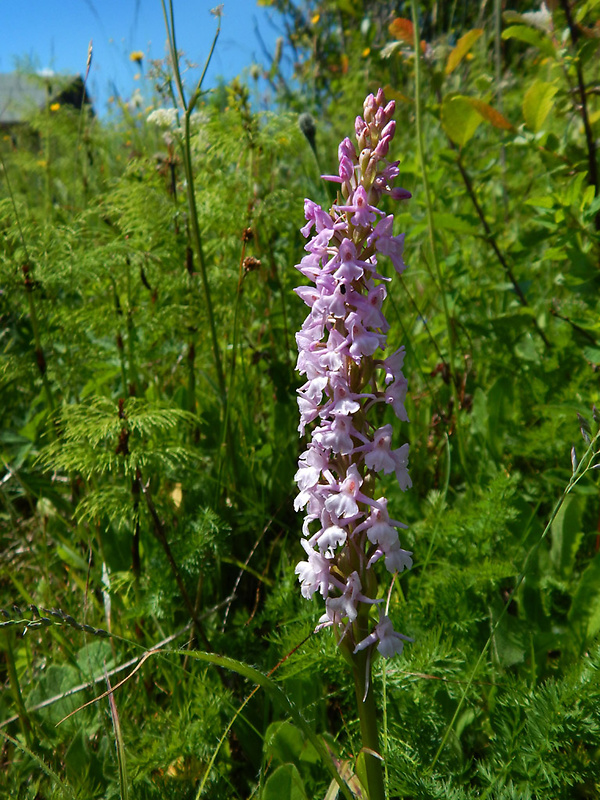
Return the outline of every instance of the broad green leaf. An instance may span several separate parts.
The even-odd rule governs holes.
[[[549,209],[554,208],[555,203],[553,197],[550,195],[544,195],[542,196],[535,196],[528,198],[525,202],[525,204],[540,208]]]
[[[583,350],[584,357],[592,364],[600,365],[600,348],[596,347],[586,346]]]
[[[550,57],[555,57],[555,50],[549,39],[537,30],[523,25],[516,25],[508,28],[502,32],[502,38],[506,40],[511,39],[516,39],[536,47]]]
[[[471,139],[482,120],[481,116],[466,97],[459,95],[445,97],[442,102],[441,115],[442,127],[450,139],[461,148]]]
[[[286,764],[277,768],[269,777],[266,782],[261,796],[261,800],[307,800],[307,796],[305,792],[303,783],[299,772],[293,764]]]
[[[583,194],[585,190],[583,184],[587,177],[587,171],[583,171],[578,173],[570,183],[567,189],[562,196],[562,205],[565,207],[570,207],[571,205],[575,205],[579,206],[581,202]]]
[[[580,497],[571,494],[565,500],[551,526],[551,545],[550,556],[553,566],[560,577],[566,578],[571,574],[579,545],[583,536],[582,528],[582,507],[584,500]]]
[[[304,746],[304,738],[302,732],[289,721],[278,721],[270,724],[265,735],[265,746],[264,744],[265,755],[280,764],[295,763],[297,762]]]
[[[58,556],[63,562],[83,572],[87,570],[88,566],[87,562],[83,559],[81,555],[68,545],[65,544],[61,545],[57,545],[56,550]]]
[[[445,69],[445,74],[448,75],[457,67],[476,41],[479,39],[483,32],[483,29],[473,29],[461,37],[454,48],[449,55]]]
[[[535,81],[526,93],[523,102],[523,113],[527,126],[533,131],[537,133],[541,128],[545,120],[554,104],[553,98],[558,90],[554,84],[541,81]]]
[[[581,201],[579,207],[580,210],[583,210],[593,202],[595,195],[595,187],[591,185],[588,185],[582,195]]]
[[[583,647],[600,632],[600,553],[598,553],[588,565],[582,575],[576,590],[568,616],[572,626],[579,634],[581,640],[579,645]]]
[[[456,94],[450,94],[443,99],[441,113],[442,126],[449,137],[454,143],[462,147],[467,143],[482,120],[489,122],[495,127],[506,130],[512,130],[513,126],[505,116],[480,99]]]

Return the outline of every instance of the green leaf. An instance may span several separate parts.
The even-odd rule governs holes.
[[[505,130],[512,130],[513,126],[505,116],[480,99],[457,94],[449,94],[442,100],[441,117],[442,126],[449,137],[454,143],[462,147],[467,143],[482,120],[488,122],[497,128]]]
[[[282,764],[293,763],[297,762],[304,746],[304,738],[302,732],[290,722],[286,721],[279,721],[272,723],[269,726],[265,735],[265,756],[272,759],[276,762]]]
[[[444,97],[441,110],[441,121],[443,129],[451,140],[461,148],[471,139],[482,120],[481,116],[466,97],[458,95]]]
[[[545,195],[541,196],[534,196],[526,200],[525,204],[540,208],[548,209],[552,209],[554,206],[554,198],[550,195]]]
[[[584,191],[583,184],[587,177],[587,171],[583,171],[578,173],[562,195],[562,205],[565,207],[569,207],[573,205],[580,205]]]
[[[578,496],[570,495],[566,499],[553,522],[551,528],[551,542],[550,559],[559,577],[566,578],[571,574],[575,561],[575,557],[583,535],[582,528],[582,507],[584,500]]]
[[[514,39],[519,40],[538,48],[547,55],[551,57],[555,57],[555,51],[554,47],[549,39],[537,30],[523,25],[517,25],[507,28],[502,34],[503,40]]]
[[[586,346],[583,350],[584,355],[587,360],[593,364],[600,365],[600,348],[596,347]]]
[[[532,130],[537,133],[541,128],[546,118],[554,105],[554,96],[559,89],[553,84],[541,81],[535,81],[525,94],[522,108],[526,124]]]
[[[455,47],[449,55],[445,69],[445,74],[448,75],[457,67],[476,41],[479,39],[483,32],[483,29],[473,29],[462,36],[458,41]]]
[[[276,769],[269,777],[266,782],[261,796],[261,800],[308,800],[304,788],[302,780],[298,771],[293,764],[284,764]]]
[[[69,546],[65,544],[61,545],[57,545],[56,550],[57,554],[62,561],[70,566],[75,568],[85,573],[88,567],[87,563],[82,556]]]

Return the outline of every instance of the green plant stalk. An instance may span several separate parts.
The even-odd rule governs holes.
[[[111,280],[115,307],[115,311],[117,318],[117,347],[119,358],[121,374],[123,398],[125,398],[128,393],[128,384],[124,352],[124,346],[120,327],[118,323],[119,319],[119,316],[122,316],[122,309],[121,309],[117,292],[116,283],[113,278]]]
[[[422,119],[421,110],[421,66],[417,0],[411,0],[412,17],[414,32],[415,73],[415,98],[417,145],[424,189],[430,243],[431,251],[440,291],[448,336],[448,346],[451,371],[451,387],[455,410],[456,430],[459,458],[466,476],[467,469],[462,436],[462,424],[460,418],[460,404],[454,372],[455,366],[455,357],[453,339],[453,331],[444,286],[443,278],[437,255],[432,203],[424,152]]]
[[[372,682],[372,662],[373,654],[377,655],[374,645],[355,653],[349,637],[344,636],[338,639],[338,646],[341,653],[352,669],[356,702],[360,725],[362,745],[361,751],[363,755],[366,773],[367,793],[369,800],[385,800],[385,789],[383,777],[383,766],[380,751],[378,728],[378,717]],[[359,609],[357,617],[352,626],[353,642],[362,641],[369,633],[369,617],[370,607],[364,604]]]
[[[175,36],[173,2],[169,0],[169,17],[165,4],[165,0],[161,0],[168,40],[174,78],[180,103],[184,111],[184,133],[182,145],[182,157],[186,181],[186,193],[190,219],[192,239],[198,258],[202,283],[204,292],[217,379],[222,403],[226,405],[226,387],[216,329],[215,320],[206,264],[204,256],[196,202],[190,143],[190,116],[200,95],[200,90],[220,32],[220,20],[199,82],[189,102],[186,102],[180,71]]]
[[[382,735],[383,751],[384,787],[386,800],[388,800],[389,773],[388,762],[389,741],[388,728],[387,701],[387,670],[385,660],[382,663]]]
[[[377,718],[377,710],[371,678],[371,665],[368,660],[371,655],[371,648],[366,649],[351,656],[356,701],[360,724],[362,744],[362,751],[364,755],[368,787],[368,800],[385,800],[385,790],[383,777],[382,760],[372,753],[380,754]],[[366,680],[370,681],[367,688]]]
[[[114,692],[110,691],[108,698],[111,716],[115,737],[119,776],[119,783],[121,800],[128,800],[129,796],[128,786],[129,786],[125,751],[118,710],[114,696]],[[108,675],[106,673],[106,680],[109,690],[112,689]]]
[[[550,531],[552,525],[566,498],[575,486],[593,466],[591,461],[600,451],[594,450],[600,439],[600,430],[590,443],[582,459],[574,470],[566,487],[554,508],[544,530],[538,540],[531,548],[525,558],[522,570],[518,577],[513,588],[505,602],[502,610],[497,619],[481,652],[465,686],[464,691],[429,768],[433,770],[447,742],[463,704],[485,655],[494,637],[495,633],[507,612],[512,600],[526,577],[530,560],[537,551]]]

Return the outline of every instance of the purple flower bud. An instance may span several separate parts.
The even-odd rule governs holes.
[[[390,196],[395,200],[400,200],[409,199],[412,197],[412,193],[407,190],[400,187],[397,187],[390,190]]]
[[[381,137],[384,138],[388,137],[390,141],[394,137],[396,128],[396,120],[390,120],[383,129],[381,133]]]
[[[391,139],[391,137],[382,137],[378,143],[373,153],[373,154],[377,159],[384,158],[387,156],[389,149],[389,142]]]

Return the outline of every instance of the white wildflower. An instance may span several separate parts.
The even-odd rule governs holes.
[[[161,128],[173,128],[177,122],[177,110],[174,108],[157,108],[148,115],[147,120],[148,123],[156,125]]]

